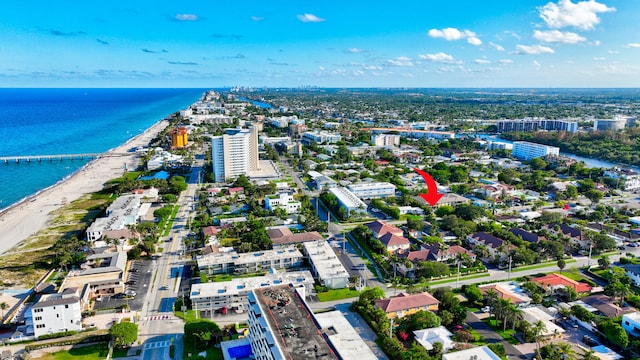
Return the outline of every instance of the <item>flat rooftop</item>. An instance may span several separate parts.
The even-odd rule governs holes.
[[[273,332],[273,336],[286,357],[298,360],[307,359],[311,360],[322,359],[338,359],[338,357],[320,332],[321,327],[315,320],[314,315],[295,289],[288,285],[253,290],[263,314]]]
[[[297,271],[292,272],[269,274],[262,276],[243,278],[235,278],[229,281],[193,284],[191,288],[191,299],[225,296],[231,296],[245,294],[251,290],[259,288],[292,283],[296,285],[303,284],[307,287],[313,286],[313,277],[309,271]]]
[[[320,279],[329,279],[339,277],[349,278],[349,274],[335,253],[334,250],[326,240],[320,240],[322,241],[308,242],[303,243],[304,248],[315,268]]]
[[[314,315],[329,340],[343,359],[376,360],[378,358],[345,317],[340,311],[332,311]]]

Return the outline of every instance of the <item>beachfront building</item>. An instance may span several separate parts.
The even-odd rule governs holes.
[[[328,342],[329,338],[324,336],[315,315],[304,300],[304,296],[299,293],[293,285],[282,285],[265,288],[255,289],[249,293],[248,302],[249,313],[248,318],[249,332],[248,337],[254,358],[260,360],[276,360],[293,359],[300,360],[352,358],[353,357],[340,357],[336,354],[336,350]]]
[[[388,147],[395,146],[399,146],[400,144],[400,136],[398,135],[386,134],[376,134],[372,135],[372,141],[375,147],[376,146]]]
[[[82,330],[82,323],[80,298],[75,290],[70,290],[60,293],[42,295],[38,301],[31,307],[31,320],[32,324],[26,324],[33,326],[33,332],[36,339],[44,335],[70,331],[78,331]]]
[[[299,201],[295,201],[293,195],[288,193],[282,192],[282,193],[270,195],[265,196],[265,207],[267,210],[274,211],[278,208],[284,209],[288,214],[293,214],[299,212],[301,208],[301,204]]]
[[[559,156],[559,148],[557,147],[550,146],[534,143],[522,141],[517,141],[513,143],[512,155],[521,160],[529,161],[535,158],[550,156]]]
[[[363,183],[350,184],[347,188],[350,191],[356,196],[363,200],[366,200],[378,198],[384,198],[394,196],[396,190],[396,186],[390,183],[386,182],[363,182]]]
[[[191,285],[191,296],[192,308],[202,317],[208,317],[212,314],[224,308],[241,312],[245,310],[248,303],[248,295],[252,290],[276,285],[291,284],[298,286],[304,286],[307,293],[311,293],[314,282],[313,277],[309,271],[294,271],[292,272],[270,273],[263,276],[243,278],[235,278],[230,281],[201,283]]]
[[[505,120],[501,120],[496,123],[497,128],[497,132],[501,133],[506,132],[533,132],[541,130],[550,131],[564,131],[574,133],[576,133],[578,129],[578,124],[576,121],[560,120],[540,119],[526,118],[525,119]]]
[[[106,210],[106,217],[97,218],[91,226],[86,230],[86,237],[88,241],[97,241],[102,239],[104,235],[110,236],[108,233],[125,229],[129,225],[133,225],[137,223],[141,206],[141,197],[139,193],[119,196]]]
[[[174,128],[170,133],[172,141],[172,147],[177,148],[181,148],[186,146],[188,141],[187,128],[183,127],[178,127],[180,128]]]
[[[332,187],[327,190],[336,197],[341,208],[345,210],[347,216],[351,216],[360,213],[366,213],[367,205],[358,197],[346,188],[342,187]]]
[[[248,175],[250,171],[254,171],[259,168],[257,127],[252,126],[247,129],[238,128],[234,129],[227,129],[224,135],[212,137],[212,164],[215,182],[223,182],[241,175]]]
[[[341,262],[336,255],[333,248],[324,239],[319,241],[302,243],[305,255],[307,256],[310,264],[312,273],[321,285],[331,289],[344,288],[348,286],[349,280],[349,274]]]
[[[209,275],[222,274],[244,274],[268,271],[271,269],[286,269],[301,266],[303,257],[302,253],[294,247],[290,246],[271,250],[247,253],[238,253],[231,248],[219,248],[217,253],[197,256],[197,263],[199,272]]]

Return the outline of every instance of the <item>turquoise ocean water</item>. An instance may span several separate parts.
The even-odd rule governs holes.
[[[185,108],[198,100],[205,89],[0,89],[0,156],[64,154],[75,153],[100,153],[120,145],[168,115]],[[69,176],[87,162],[79,160],[50,161],[14,164],[0,163],[0,210]]]

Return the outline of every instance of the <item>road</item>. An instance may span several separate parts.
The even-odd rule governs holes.
[[[183,239],[190,233],[187,226],[190,217],[194,197],[198,189],[198,178],[203,171],[204,157],[200,155],[196,157],[187,182],[187,189],[180,194],[177,203],[180,207],[168,236],[160,238],[164,243],[162,255],[154,261],[154,275],[141,312],[139,339],[143,344],[142,359],[147,360],[168,358],[170,344],[175,344],[175,359],[182,359],[183,347],[182,339],[184,326],[183,321],[173,315],[173,305],[181,288],[181,280],[185,266],[184,245]]]

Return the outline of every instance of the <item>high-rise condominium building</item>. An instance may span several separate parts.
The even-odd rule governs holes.
[[[212,137],[212,164],[214,176],[216,182],[223,182],[236,177],[242,174],[248,175],[250,171],[258,170],[258,136],[256,127],[252,126],[247,129],[238,128],[234,129],[227,129],[224,135]]]

